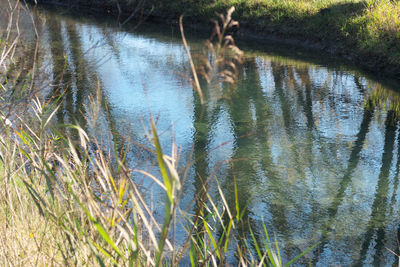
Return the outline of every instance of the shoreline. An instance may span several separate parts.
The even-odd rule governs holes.
[[[347,40],[338,39],[335,41],[322,39],[318,40],[313,36],[307,37],[304,33],[300,32],[296,35],[290,34],[283,24],[281,31],[276,31],[273,26],[265,25],[261,27],[256,26],[266,22],[258,19],[253,22],[234,14],[234,19],[239,21],[240,27],[234,34],[242,40],[249,38],[256,41],[271,41],[315,50],[345,59],[365,70],[371,72],[379,76],[388,76],[393,78],[400,79],[400,61],[395,63],[390,63],[388,58],[390,55],[385,58],[381,55],[363,52],[352,44]],[[108,1],[95,0],[90,2],[77,0],[69,0],[68,2],[63,0],[40,0],[37,5],[58,6],[62,6],[67,7],[72,10],[78,9],[98,15],[117,16],[120,21],[133,18],[158,23],[166,23],[172,25],[178,25],[180,11],[178,7],[169,13],[163,13],[166,7],[152,10],[145,8],[139,9],[133,5],[116,5],[112,0]],[[212,16],[206,16],[192,15],[193,11],[188,10],[185,15],[185,27],[200,30],[208,30]],[[335,29],[325,28],[327,32]],[[28,1],[34,4],[33,0]]]

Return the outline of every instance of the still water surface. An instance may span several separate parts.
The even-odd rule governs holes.
[[[136,144],[149,145],[146,136],[151,115],[155,117],[164,152],[170,155],[173,141],[178,147],[181,168],[187,165],[188,159],[195,162],[189,169],[183,190],[182,210],[186,208],[200,188],[199,176],[217,178],[229,203],[234,203],[233,188],[234,178],[238,185],[240,205],[249,207],[246,216],[258,234],[262,235],[262,221],[278,239],[283,259],[289,259],[313,244],[322,242],[306,259],[318,266],[342,266],[359,265],[390,266],[397,263],[396,258],[388,249],[398,252],[399,213],[400,130],[399,126],[400,82],[373,79],[352,67],[323,55],[277,44],[258,41],[258,48],[244,43],[245,62],[239,69],[239,80],[236,86],[223,91],[213,86],[202,85],[207,102],[203,111],[188,79],[190,75],[188,62],[177,29],[158,25],[143,24],[136,31],[118,29],[100,20],[80,18],[43,9],[39,15],[46,17],[47,22],[39,27],[44,35],[42,42],[41,73],[56,81],[62,72],[66,92],[63,106],[56,116],[59,123],[77,122],[106,143],[110,139],[118,143],[131,143],[129,155],[133,168],[150,168],[156,176],[157,170],[150,167],[155,158]],[[85,120],[91,118],[88,97],[95,92],[99,81],[102,107],[99,111],[96,126]],[[164,198],[162,191],[153,184],[147,194],[154,203],[155,214],[162,219],[163,207],[159,204]],[[190,39],[191,50],[195,53],[202,47],[202,38],[192,33]],[[149,187],[151,183],[141,176],[132,177]],[[43,97],[48,97],[53,93],[50,87],[42,91]],[[216,183],[211,181],[211,194],[217,196]]]

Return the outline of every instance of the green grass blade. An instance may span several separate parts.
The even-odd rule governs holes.
[[[23,142],[25,144],[28,146],[30,145],[30,140],[32,139],[27,139],[21,132],[17,131],[15,131],[15,132]]]
[[[48,174],[43,171],[42,172],[45,178],[48,190],[52,198],[52,200],[54,200],[53,183],[54,182],[56,181],[56,177],[54,173],[48,164],[44,161],[43,162],[43,163],[45,167],[50,174],[52,176],[46,175]]]
[[[41,205],[42,203],[43,207],[46,207],[46,205],[42,198],[39,195],[34,189],[34,188],[25,181],[22,182],[25,184],[25,185],[29,194],[30,194],[41,215],[44,216],[44,212],[42,207]]]
[[[229,223],[226,236],[225,239],[224,249],[224,253],[228,252],[227,251],[228,246],[229,242],[230,232],[232,228],[232,219]]]
[[[196,252],[193,242],[192,243],[191,241],[189,254],[190,258],[191,266],[196,266],[195,262],[196,263],[197,262],[196,257]]]
[[[256,251],[259,258],[261,260],[263,259],[263,255],[262,254],[259,246],[254,234],[250,225],[249,224],[249,228],[251,236],[253,240]],[[264,262],[263,265],[264,266],[265,266]]]
[[[209,226],[208,228],[208,224],[207,221],[203,219],[204,226],[207,233],[210,239],[212,245],[217,254],[218,258],[221,259],[221,256],[219,251],[219,247],[218,247],[214,237],[213,238],[212,231],[211,233]]]
[[[277,258],[278,260],[279,266],[282,266],[281,258],[280,253],[279,247],[276,237],[275,238],[275,245],[277,254]]]
[[[239,221],[240,217],[240,208],[238,198],[238,193],[236,180],[234,177],[234,189],[235,199],[236,215],[236,220]]]
[[[103,238],[114,250],[118,255],[124,259],[125,259],[122,253],[119,249],[115,244],[111,237],[109,236],[107,232],[104,228],[98,221],[94,220],[91,221],[94,223],[94,224],[99,233]]]
[[[19,148],[20,152],[32,162],[32,160],[30,156],[29,156],[25,150],[20,147]]]
[[[268,244],[270,244],[270,240],[268,232],[265,225],[264,220],[262,223],[263,225],[264,233],[267,239]]]
[[[270,246],[271,243],[268,232],[265,225],[264,220],[263,222],[263,226],[264,232],[266,239],[266,241],[264,238],[266,253],[267,251],[268,258],[273,266],[283,266],[281,265],[277,265],[280,264],[276,262],[276,257],[274,252]]]
[[[310,247],[294,258],[284,265],[286,267],[287,267],[294,263],[300,258],[302,257],[313,249],[321,243],[319,241],[318,243]]]
[[[105,267],[105,264],[104,263],[96,251],[96,249],[95,249],[93,244],[90,242],[88,242],[89,246],[94,253],[96,258],[99,263],[99,264],[101,267]]]
[[[89,240],[89,242],[93,245],[102,253],[108,258],[116,265],[118,266],[119,265],[117,261],[116,262],[112,255],[108,253],[105,249],[101,248],[101,246],[97,244],[93,241]],[[99,257],[97,258],[101,260],[101,258]]]
[[[172,218],[172,213],[174,205],[173,194],[173,189],[169,175],[163,157],[162,149],[158,138],[155,125],[153,119],[151,119],[151,123],[154,143],[156,150],[157,159],[160,170],[166,190],[167,195],[168,199],[165,204],[165,218],[162,229],[158,247],[158,251],[156,257],[156,266],[160,266],[164,247],[168,234],[169,228]]]
[[[157,159],[159,166],[162,178],[165,186],[170,203],[172,203],[173,202],[172,189],[171,181],[166,167],[164,162],[162,150],[158,137],[153,119],[151,121],[152,132],[153,134],[154,143],[156,150]]]
[[[96,220],[90,213],[88,209],[80,202],[78,198],[74,192],[73,193],[71,189],[69,186],[69,191],[73,196],[79,205],[83,210],[90,220],[94,225],[98,232],[102,237],[113,249],[122,259],[126,260],[122,253],[119,249],[115,244],[115,243],[101,224],[101,223]]]
[[[25,139],[29,141],[30,143],[35,144],[35,143],[31,137],[23,130],[20,130],[20,132],[25,138]]]

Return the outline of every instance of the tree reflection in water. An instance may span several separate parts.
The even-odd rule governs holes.
[[[96,92],[98,79],[101,86],[102,102],[100,131],[91,130],[93,134],[112,133],[111,139],[119,144],[127,137],[133,142],[147,146],[143,124],[147,125],[150,113],[159,118],[157,125],[164,151],[170,151],[172,135],[180,148],[182,169],[186,166],[185,157],[192,156],[193,164],[187,174],[181,207],[185,209],[202,189],[201,179],[217,177],[229,203],[234,204],[233,183],[234,179],[239,189],[239,206],[248,208],[245,217],[253,226],[257,238],[262,239],[262,220],[279,240],[284,258],[291,258],[310,245],[321,241],[319,248],[312,256],[314,264],[322,266],[332,263],[342,265],[383,264],[390,265],[397,261],[385,247],[396,250],[399,233],[397,206],[398,202],[399,144],[398,123],[400,95],[383,84],[365,77],[356,71],[342,70],[334,65],[322,66],[309,61],[260,52],[249,54],[239,72],[239,81],[227,99],[217,99],[213,86],[203,87],[207,103],[203,108],[190,85],[183,77],[188,73],[188,66],[179,37],[162,33],[149,26],[138,33],[105,30],[106,25],[93,21],[84,21],[66,16],[59,16],[47,11],[48,21],[44,28],[48,35],[47,44],[52,60],[53,91],[47,96],[63,95],[64,101],[57,115],[58,123],[77,123],[86,128],[90,128],[86,121],[88,96]],[[136,160],[151,161],[155,159],[145,153],[139,157],[140,147],[132,147],[130,155],[137,166],[149,166],[149,163],[137,163]],[[153,200],[162,201],[162,191],[151,187]],[[193,52],[202,45],[195,38],[191,43]],[[210,193],[213,197],[217,194],[211,178]],[[248,228],[242,227],[241,234],[250,238]],[[155,207],[155,215],[162,216],[162,208]],[[92,42],[103,41],[101,46],[91,47]],[[197,210],[200,204],[195,201],[191,211]],[[178,241],[183,229],[176,229]],[[92,64],[100,59],[108,58],[100,64]]]

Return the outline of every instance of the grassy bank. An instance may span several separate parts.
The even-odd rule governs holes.
[[[114,0],[104,1],[99,0],[87,1],[76,0],[68,1],[59,0],[51,1],[45,0],[44,2],[56,2],[64,4],[71,3],[77,7],[86,6],[128,15],[134,12],[138,15],[142,12],[161,18],[176,20],[182,13],[186,13],[186,21],[203,22],[215,17],[215,13],[225,11],[231,6],[235,6],[236,10],[234,16],[241,24],[241,31],[245,36],[249,33],[260,37],[273,36],[284,40],[288,38],[300,43],[317,47],[352,59],[368,69],[380,72],[385,72],[400,77],[400,2],[387,0],[319,0],[315,1],[301,0],[204,0],[200,1],[184,0],[167,1],[163,0],[123,0],[118,2]]]

